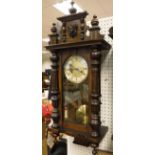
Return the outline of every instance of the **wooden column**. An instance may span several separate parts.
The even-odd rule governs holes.
[[[51,98],[53,106],[54,107],[52,115],[53,123],[53,128],[57,128],[56,129],[60,126],[58,125],[59,119],[58,104],[58,56],[56,52],[52,51],[51,54],[52,52],[51,62],[52,60],[51,71],[51,93],[50,91],[51,95]]]
[[[100,136],[100,129],[101,125],[100,116],[100,103],[101,105],[100,98],[100,69],[100,65],[101,51],[96,48],[98,47],[93,47],[91,55],[92,63],[91,62],[92,68],[92,84],[91,101],[91,125],[92,129],[91,136],[93,138],[99,138]],[[93,155],[96,155],[97,153],[96,149],[98,145],[98,144],[95,143],[91,145],[93,148],[93,152],[92,150]]]
[[[63,22],[62,29],[62,42],[66,42],[66,22]]]
[[[84,38],[85,36],[85,21],[83,17],[80,21],[81,24],[80,29],[81,33],[80,31],[80,39],[82,40],[86,39]]]
[[[51,89],[50,91],[51,97],[53,108],[54,108],[51,116],[53,120],[52,131],[52,135],[54,138],[54,143],[58,142],[57,141],[57,139],[59,135],[59,107],[58,109],[59,105],[59,96],[58,98],[59,93],[58,88],[59,88],[58,83],[58,54],[54,51],[50,52],[52,53],[51,62],[52,60],[51,71]]]
[[[57,52],[54,50],[50,51],[52,55],[51,60],[52,63],[51,68],[51,73],[50,90],[50,95],[52,102],[53,108],[54,108],[51,116],[53,120],[53,124],[52,127],[53,129],[52,134],[55,140],[54,141],[56,144],[57,138],[59,135],[59,130],[58,132],[59,126],[59,109],[58,111],[59,103],[58,97],[59,93],[58,88],[59,88],[58,81],[58,62],[59,60]],[[53,23],[53,27],[51,29],[52,34],[48,36],[50,36],[49,46],[50,45],[55,44],[58,44],[58,39],[59,35],[57,34],[57,30],[56,25],[57,24]]]
[[[100,117],[100,103],[101,105],[100,99],[100,95],[101,97],[100,92],[100,65],[101,51],[97,50],[97,47],[94,47],[92,52],[91,54],[92,64],[91,62],[92,68],[92,84],[91,101],[91,121],[92,131],[91,136],[94,138],[96,138],[100,136],[100,124],[101,126]]]
[[[98,138],[100,135],[100,128],[101,124],[100,119],[100,103],[101,105],[100,98],[100,70],[101,48],[100,50],[98,46],[94,46],[92,47],[91,58],[91,64],[92,72],[91,70],[92,78],[92,84],[91,101],[91,123],[92,129],[91,136],[94,138]],[[90,30],[90,39],[97,39],[101,37],[100,33],[99,32],[100,29],[98,25],[99,25],[99,20],[98,22],[97,16],[94,15],[92,20],[91,23],[92,27],[88,30]]]

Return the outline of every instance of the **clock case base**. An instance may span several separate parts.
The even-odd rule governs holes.
[[[51,135],[55,135],[59,138],[58,139],[63,136],[60,135],[64,133],[70,136],[73,136],[74,138],[73,143],[76,144],[88,147],[92,145],[93,144],[94,144],[98,145],[100,142],[105,136],[108,131],[108,127],[106,126],[101,126],[100,132],[100,136],[95,138],[90,137],[90,133],[88,132],[89,133],[80,132],[68,129],[61,129],[61,128],[59,129],[49,128],[49,131],[53,134]],[[57,141],[58,140],[54,141],[57,142]]]

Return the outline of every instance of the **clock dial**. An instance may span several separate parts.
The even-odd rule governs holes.
[[[70,56],[66,62],[65,61],[64,68],[64,72],[66,77],[70,82],[75,83],[80,83],[84,81],[87,77],[88,73],[88,65],[86,61],[83,57],[79,56],[71,56],[71,58]]]

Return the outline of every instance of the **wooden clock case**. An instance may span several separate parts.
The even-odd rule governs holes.
[[[100,107],[101,103],[100,99],[101,95],[100,86],[101,86],[100,81],[100,72],[101,56],[104,55],[105,50],[110,50],[110,45],[104,40],[104,36],[100,34],[99,22],[95,14],[91,22],[91,28],[86,25],[85,19],[88,14],[85,10],[85,12],[76,13],[76,9],[73,6],[74,3],[72,1],[72,8],[68,11],[70,11],[70,15],[65,16],[57,18],[58,20],[62,22],[62,26],[59,34],[57,31],[57,28],[55,22],[51,30],[52,34],[49,35],[50,38],[49,45],[45,48],[50,51],[52,55],[51,60],[52,61],[51,70],[50,94],[54,109],[51,117],[52,117],[53,121],[52,132],[53,137],[55,137],[55,143],[59,138],[61,133],[65,133],[69,135],[74,137],[74,143],[86,146],[90,146],[90,145],[94,148],[92,153],[95,155],[97,153],[96,149],[99,144],[101,140],[105,135],[108,129],[107,127],[101,126],[100,115]],[[74,123],[67,123],[64,121],[63,102],[63,66],[66,59],[75,54],[83,57],[87,61],[88,67],[88,81],[89,93],[88,91],[89,97],[89,113],[88,120],[89,124],[87,126],[81,125]],[[89,35],[86,35],[86,32],[89,32]]]

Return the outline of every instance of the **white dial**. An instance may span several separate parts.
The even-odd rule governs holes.
[[[84,81],[87,77],[88,73],[88,65],[86,61],[83,57],[79,56],[72,56],[68,58],[64,65],[64,72],[67,79],[71,82],[76,83],[80,83]]]

